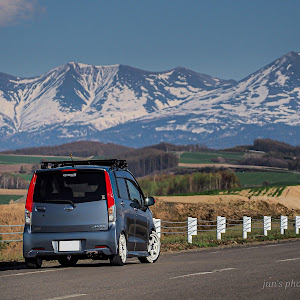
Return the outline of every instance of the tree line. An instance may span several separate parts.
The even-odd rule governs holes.
[[[10,174],[4,173],[2,174],[0,174],[0,188],[5,189],[27,189],[28,187],[28,182],[24,179],[19,176],[15,176]]]
[[[223,151],[244,152],[247,154],[237,163],[244,165],[254,165],[274,167],[288,169],[294,171],[300,171],[300,146],[293,146],[286,143],[270,139],[255,139],[253,145],[236,146],[236,147],[223,150]]]
[[[167,169],[177,167],[178,163],[178,158],[176,155],[155,149],[150,149],[145,148],[141,149],[137,149],[126,153],[119,157],[121,159],[127,159],[128,167],[133,173],[137,177],[141,177],[152,173],[161,171]]]
[[[160,175],[156,175],[139,179],[139,183],[146,195],[167,195],[190,194],[200,193],[201,192],[211,190],[225,190],[230,189],[237,188],[241,187],[239,179],[233,172],[229,171],[218,171],[209,173],[197,172],[190,174],[180,175],[168,174]]]
[[[256,139],[251,147],[251,149],[259,151],[279,153],[283,155],[296,156],[300,156],[300,146],[293,146],[289,144],[282,142],[270,139]]]

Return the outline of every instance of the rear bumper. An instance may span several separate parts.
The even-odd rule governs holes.
[[[30,226],[25,226],[23,237],[23,254],[24,258],[45,257],[52,257],[64,255],[76,255],[85,256],[92,252],[96,252],[108,256],[117,254],[116,233],[116,227],[114,222],[107,231],[80,232],[60,233],[34,233],[30,232]],[[80,251],[59,251],[58,246],[58,241],[69,241],[72,240],[80,240]],[[104,248],[94,248],[97,246],[107,246]]]

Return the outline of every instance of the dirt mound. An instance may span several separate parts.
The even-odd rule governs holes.
[[[276,200],[289,208],[295,209],[299,209],[300,211],[300,186],[290,186],[285,189],[280,197],[276,198]]]
[[[159,199],[152,210],[155,218],[161,218],[162,220],[181,221],[185,221],[189,217],[196,217],[203,220],[216,220],[217,216],[225,216],[229,219],[242,219],[243,216],[249,216],[253,218],[261,218],[266,215],[278,218],[281,215],[293,216],[296,214],[300,215],[300,210],[296,211],[288,208],[280,203],[273,203],[269,201],[259,200],[238,200],[218,201],[210,203],[185,203],[165,201]]]
[[[205,220],[215,220],[217,216],[225,216],[230,219],[242,219],[243,216],[250,216],[256,218],[261,218],[265,215],[276,217],[283,215],[291,216],[300,215],[300,186],[292,186],[286,188],[280,197],[262,196],[252,196],[247,192],[243,191],[238,195],[206,195],[184,196],[163,196],[157,197],[157,203],[153,209],[153,213],[156,218],[160,218],[164,220],[185,220],[189,216],[197,217],[197,218]]]

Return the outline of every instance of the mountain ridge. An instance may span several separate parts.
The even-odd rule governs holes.
[[[177,144],[196,143],[206,144],[210,147],[225,147],[251,142],[256,138],[262,137],[277,138],[278,131],[281,139],[292,144],[299,144],[300,128],[300,53],[292,51],[239,81],[221,79],[182,67],[177,67],[170,70],[158,72],[147,71],[121,64],[109,66],[96,66],[72,62],[57,67],[39,76],[28,78],[17,77],[0,72],[0,137],[3,141],[0,146],[1,150],[26,147],[32,142],[37,146],[50,145],[84,139],[93,139],[126,145],[128,141],[134,146],[144,146],[164,141]]]

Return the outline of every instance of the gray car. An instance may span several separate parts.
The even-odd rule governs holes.
[[[109,259],[112,265],[124,265],[128,257],[137,257],[143,263],[153,263],[158,259],[160,252],[160,240],[156,232],[151,211],[148,207],[156,203],[153,197],[145,197],[134,176],[127,168],[126,162],[122,160],[91,160],[87,161],[74,161],[44,162],[39,170],[34,173],[29,187],[25,209],[25,224],[23,238],[23,253],[27,267],[32,268],[40,268],[43,260],[58,260],[62,266],[74,266],[79,259],[89,258],[96,259]]]

